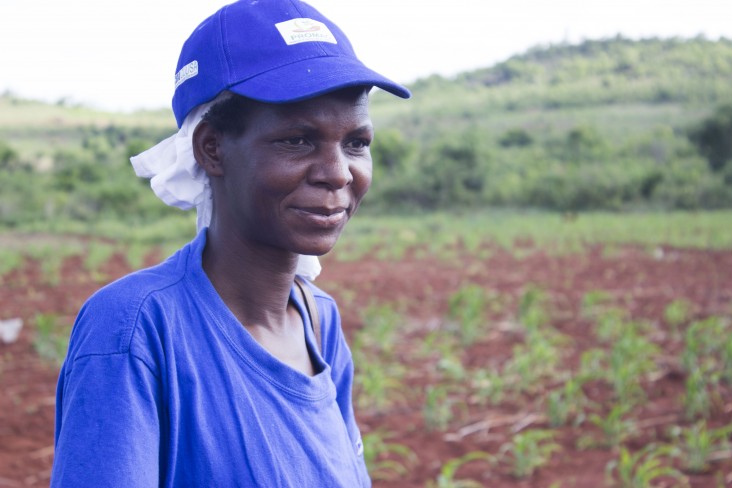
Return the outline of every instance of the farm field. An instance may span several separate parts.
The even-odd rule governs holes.
[[[322,259],[324,270],[316,284],[337,298],[356,364],[354,401],[365,444],[365,453],[375,487],[535,487],[539,488],[681,486],[704,488],[732,486],[732,220],[731,212],[614,215],[498,214],[394,218],[356,217],[334,252]],[[0,486],[47,486],[53,457],[54,384],[70,327],[82,302],[100,286],[136,268],[156,262],[169,250],[156,245],[74,235],[0,232],[0,320],[19,317],[26,323],[17,341],[0,346]]]

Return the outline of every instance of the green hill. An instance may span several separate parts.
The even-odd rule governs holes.
[[[536,48],[491,67],[467,73],[450,80],[435,75],[412,84],[414,98],[406,103],[392,102],[382,95],[374,97],[375,121],[385,134],[378,134],[374,153],[394,151],[408,154],[396,170],[387,164],[379,169],[392,173],[386,184],[375,187],[381,201],[390,205],[439,206],[455,204],[546,207],[565,210],[635,208],[640,207],[685,208],[732,206],[731,169],[722,163],[712,173],[704,150],[688,138],[707,118],[722,119],[732,110],[723,108],[732,102],[732,41],[657,39],[635,41],[619,38]],[[720,127],[729,147],[732,126]]]
[[[364,211],[382,211],[490,206],[546,208],[561,210],[662,208],[732,208],[732,40],[652,39],[636,41],[619,38],[536,48],[487,68],[461,74],[453,79],[434,76],[412,83],[413,99],[404,102],[377,91],[372,98],[372,113],[378,136],[372,147],[375,180]],[[122,114],[105,113],[83,107],[45,104],[3,94],[0,101],[0,226],[25,226],[50,220],[93,222],[102,218],[128,222],[148,221],[176,214],[157,201],[144,183],[134,178],[127,158],[176,131],[172,115],[168,110]]]

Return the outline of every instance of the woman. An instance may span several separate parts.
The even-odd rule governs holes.
[[[371,161],[368,147],[374,135],[367,109],[369,88],[376,86],[407,99],[409,91],[361,65],[342,31],[311,7],[297,0],[241,1],[225,7],[203,22],[185,43],[178,64],[173,109],[181,131],[132,161],[138,174],[152,177],[153,190],[169,204],[197,207],[200,232],[194,240],[159,266],[132,274],[100,290],[84,305],[77,319],[57,389],[56,451],[51,486],[173,486],[353,487],[370,485],[351,402],[353,365],[333,299],[308,282],[301,296],[294,283],[296,275],[315,277],[319,268],[315,257],[331,250],[371,184]],[[315,309],[308,313],[307,296],[314,296]]]

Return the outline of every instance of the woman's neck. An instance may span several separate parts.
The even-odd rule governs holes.
[[[261,326],[274,331],[287,327],[287,308],[290,290],[293,282],[298,259],[298,255],[290,252],[258,245],[209,229],[202,260],[203,269],[224,302],[239,320],[248,328],[253,325]]]

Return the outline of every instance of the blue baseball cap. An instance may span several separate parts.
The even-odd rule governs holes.
[[[215,98],[220,92],[227,90],[249,98],[268,103],[286,103],[307,99],[350,86],[375,86],[403,98],[412,96],[408,89],[371,70],[358,60],[348,39],[338,27],[307,3],[297,0],[242,0],[225,6],[201,23],[184,43],[176,69],[173,109],[179,128],[192,109]]]

